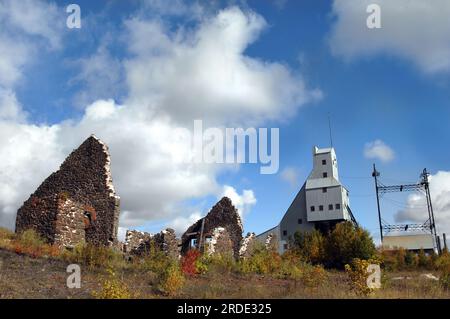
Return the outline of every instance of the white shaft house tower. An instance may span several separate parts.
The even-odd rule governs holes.
[[[320,149],[314,146],[313,151],[313,169],[309,176],[282,219],[279,225],[257,236],[258,240],[265,242],[269,236],[276,239],[279,252],[282,253],[288,248],[289,240],[298,231],[310,231],[315,228],[325,232],[331,229],[338,223],[342,221],[349,220],[356,224],[355,220],[349,206],[349,198],[347,189],[340,183],[339,178],[337,160],[334,148],[328,148]]]

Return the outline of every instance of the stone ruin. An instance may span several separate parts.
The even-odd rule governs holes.
[[[256,238],[256,235],[253,231],[252,233],[248,233],[244,239],[242,241],[241,246],[239,252],[239,256],[242,258],[246,258],[251,257],[254,252],[258,242]]]
[[[198,249],[209,254],[216,253],[231,253],[236,258],[238,258],[242,239],[243,228],[240,216],[228,197],[223,197],[219,202],[215,204],[208,214],[189,227],[186,232],[182,235],[181,242],[181,253],[184,254],[191,249]]]
[[[224,255],[229,254],[233,254],[234,250],[233,244],[227,229],[220,227],[215,227],[212,233],[211,239],[205,243],[206,253],[209,256],[216,254],[220,254]]]
[[[67,157],[57,172],[52,173],[24,203],[17,213],[16,222],[16,232],[20,233],[28,229],[34,229],[50,243],[60,246],[72,247],[78,243],[85,241],[92,244],[109,246],[117,244],[117,237],[120,207],[120,199],[115,193],[110,170],[110,158],[108,148],[101,140],[92,135]]]
[[[179,258],[179,244],[174,229],[168,228],[154,235],[146,232],[142,232],[134,230],[127,230],[126,235],[123,251],[127,254],[139,256],[142,256],[152,251],[152,249],[164,252],[168,256],[174,258]]]
[[[267,250],[276,251],[278,250],[278,239],[276,235],[272,233],[270,233],[267,237],[265,241],[264,245]]]
[[[97,245],[115,246],[119,243],[117,237],[120,207],[120,199],[115,193],[110,170],[110,158],[108,148],[101,140],[92,135],[67,157],[58,171],[51,174],[24,203],[17,213],[16,222],[16,232],[20,233],[28,229],[34,229],[51,244],[67,247],[74,247],[77,243],[85,242]],[[153,235],[143,232],[128,230],[122,249],[125,254],[141,256],[153,249],[163,251],[166,255],[176,258],[193,248],[198,249],[210,255],[217,253],[224,254],[232,254],[235,258],[251,256],[255,240],[255,233],[249,234],[243,239],[243,228],[240,216],[229,198],[224,197],[214,205],[208,214],[189,227],[179,240],[176,236],[174,230],[169,228]],[[271,244],[266,242],[267,248]]]

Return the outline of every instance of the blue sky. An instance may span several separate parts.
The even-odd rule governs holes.
[[[170,5],[163,1],[80,1],[82,29],[69,29],[65,26],[67,2],[27,1],[27,8],[6,0],[0,0],[0,48],[11,48],[0,54],[0,98],[0,135],[5,142],[0,151],[1,158],[10,157],[0,168],[0,223],[11,228],[16,209],[51,171],[55,170],[66,155],[92,132],[98,135],[110,145],[114,183],[122,200],[121,227],[157,231],[166,226],[183,227],[206,213],[222,194],[232,191],[244,213],[245,231],[261,232],[277,224],[311,170],[313,146],[329,147],[328,113],[331,117],[334,146],[338,157],[341,180],[350,192],[350,203],[357,220],[378,238],[378,229],[373,181],[371,177],[372,163],[376,163],[385,184],[416,182],[424,166],[431,172],[438,230],[450,232],[450,151],[446,147],[450,132],[446,124],[450,114],[450,41],[448,21],[450,6],[447,2],[419,7],[410,4],[400,11],[401,2],[377,1],[346,2],[342,1],[222,1],[210,2],[174,1]],[[280,128],[280,169],[277,175],[260,175],[258,165],[243,164],[239,168],[163,166],[166,152],[161,140],[165,140],[174,126],[188,126],[201,115],[208,124],[220,126],[235,125]],[[419,209],[422,198],[400,196],[384,203],[387,219],[420,222],[425,214]],[[217,71],[232,67],[242,79],[254,79],[248,96],[241,97],[239,88],[228,89]],[[365,24],[367,3],[380,3],[382,29],[369,30]],[[380,147],[365,154],[375,140]],[[11,184],[14,173],[23,175]],[[229,30],[220,23],[221,13]],[[236,65],[226,65],[224,56]],[[229,55],[220,55],[219,46]],[[179,145],[170,143],[173,152]],[[13,67],[1,69],[2,63]],[[182,81],[192,76],[192,83]],[[36,20],[43,25],[33,27]]]

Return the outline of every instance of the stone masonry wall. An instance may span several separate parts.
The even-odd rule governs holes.
[[[65,160],[58,171],[53,173],[43,182],[18,211],[16,221],[16,232],[20,232],[30,228],[34,228],[51,243],[55,242],[56,224],[61,229],[63,221],[69,222],[67,217],[59,216],[59,222],[57,222],[57,205],[56,196],[62,196],[87,207],[92,207],[91,213],[96,216],[85,230],[86,241],[98,245],[111,245],[117,242],[117,235],[120,207],[120,201],[114,190],[110,169],[110,158],[107,146],[95,136],[90,136],[75,150]]]
[[[140,256],[144,255],[150,252],[152,248],[163,252],[167,255],[173,258],[178,258],[179,254],[178,241],[176,237],[174,229],[169,228],[154,235],[146,232],[142,232],[133,230],[127,230],[126,235],[124,247],[124,252]]]
[[[206,249],[207,247],[207,254],[210,255],[218,254],[219,255],[233,255],[233,245],[232,241],[228,232],[224,227],[218,227],[213,230],[211,240],[207,244]]]
[[[81,242],[85,242],[85,229],[89,227],[89,219],[85,215],[85,210],[84,206],[69,199],[59,199],[55,225],[55,238],[54,243],[59,246],[72,247]]]
[[[203,245],[203,247],[196,247],[201,250],[204,250],[205,238],[213,236],[214,229],[221,227],[227,230],[227,232],[232,243],[232,252],[235,258],[239,258],[239,251],[242,238],[243,226],[239,214],[228,197],[223,197],[219,202],[215,204],[208,214],[203,218],[199,220],[187,229],[187,230],[182,236],[181,240],[182,242],[181,253],[184,254],[190,249],[190,242],[193,238],[197,239],[197,245]],[[200,238],[202,233],[204,235]]]
[[[246,258],[251,257],[254,252],[256,245],[257,247],[258,242],[257,242],[255,233],[248,233],[241,243],[239,254],[241,258]]]

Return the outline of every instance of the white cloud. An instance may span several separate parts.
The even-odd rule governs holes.
[[[293,167],[287,167],[283,169],[280,176],[282,180],[286,181],[285,182],[289,183],[289,185],[293,187],[297,187],[299,184],[299,173],[297,168]]]
[[[412,62],[425,72],[450,72],[450,26],[448,22],[450,14],[450,2],[446,0],[438,0],[432,1],[420,0],[416,1],[404,0],[391,1],[387,0],[366,0],[360,1],[334,0],[332,11],[336,18],[330,39],[330,43],[333,53],[348,60],[358,57],[371,56],[375,54],[382,54],[404,58]],[[373,3],[380,4],[382,29],[367,29],[366,20],[369,15],[366,11],[367,6]]]
[[[5,0],[0,3],[0,153],[0,224],[12,228],[14,224],[15,213],[21,204],[48,174],[55,170],[63,159],[60,146],[57,141],[59,130],[58,126],[35,125],[26,123],[27,114],[18,100],[14,89],[23,77],[26,66],[39,56],[39,49],[46,46],[52,49],[58,47],[60,43],[60,29],[56,22],[57,10],[55,5],[36,0],[15,1]]]
[[[57,142],[58,127],[54,126],[51,127],[20,124],[0,120],[0,135],[1,139],[0,150],[0,195],[0,224],[5,226],[12,227],[14,223],[15,213],[21,204],[39,185],[42,180],[58,167],[64,158],[61,153],[60,148]]]
[[[63,23],[58,23],[58,21],[64,21],[64,16],[54,4],[48,3],[38,0],[26,0],[22,1],[8,0],[3,0],[0,4],[0,87],[7,88],[11,88],[21,79],[24,66],[38,56],[37,52],[42,48],[55,49],[61,47],[61,39],[63,27]]]
[[[235,6],[221,11],[215,16],[206,18],[194,29],[181,28],[171,32],[158,21],[133,19],[126,22],[130,36],[130,50],[136,57],[126,62],[127,80],[130,91],[129,103],[146,106],[151,111],[170,115],[173,120],[184,122],[199,118],[217,123],[257,123],[269,119],[284,119],[295,113],[299,106],[322,97],[320,90],[308,90],[300,74],[295,74],[282,63],[265,61],[245,55],[246,48],[257,39],[266,26],[265,19],[254,12],[244,12]]]
[[[2,89],[0,86],[0,120],[7,120],[19,122],[24,122],[26,115],[18,101],[15,94],[12,90],[6,89]]]
[[[6,19],[8,27],[13,27],[31,36],[37,36],[47,40],[52,48],[58,48],[61,44],[61,31],[64,27],[65,19],[64,12],[59,9],[54,3],[45,2],[40,0],[24,0],[20,1],[12,0],[2,0],[0,18]]]
[[[30,54],[30,50],[25,44],[20,41],[14,40],[8,36],[4,34],[0,31],[0,86],[6,87],[10,87],[14,85],[21,77],[22,73],[22,69],[28,60],[28,55]]]
[[[436,174],[429,177],[430,183],[430,190],[435,218],[435,221],[438,232],[443,233],[450,234],[450,172],[446,171],[438,171]],[[428,220],[428,214],[427,210],[426,199],[423,194],[413,194],[408,197],[407,206],[405,209],[399,211],[395,216],[396,222],[408,222],[423,223]]]
[[[175,230],[176,234],[179,236],[183,234],[188,228],[189,227],[202,217],[200,213],[199,212],[195,212],[186,217],[182,216],[177,217],[167,224],[169,225],[167,226]]]
[[[180,228],[198,215],[183,218],[186,208],[180,206],[188,200],[222,193],[229,196],[242,214],[246,214],[256,202],[253,191],[245,190],[240,194],[230,186],[222,187],[215,178],[224,167],[213,164],[188,164],[177,161],[189,146],[173,132],[184,122],[189,130],[192,126],[191,118],[213,119],[219,126],[232,121],[250,123],[292,114],[301,105],[316,98],[320,93],[306,89],[300,75],[296,74],[283,64],[246,56],[243,52],[259,35],[265,25],[264,18],[252,12],[245,13],[234,7],[202,19],[195,27],[170,31],[155,20],[131,19],[127,22],[129,38],[127,44],[133,55],[120,68],[127,80],[128,92],[125,102],[119,105],[110,97],[94,101],[86,107],[80,119],[71,119],[52,125],[35,125],[28,123],[12,88],[4,89],[0,101],[0,158],[0,224],[12,227],[17,209],[49,174],[57,169],[67,155],[93,132],[108,144],[111,153],[113,181],[121,201],[121,233],[125,228],[140,226],[150,221],[175,219],[174,227]],[[80,76],[75,79],[88,84],[96,81],[95,74],[113,58],[103,47],[81,62]],[[116,87],[116,76],[102,76],[97,77],[99,87]],[[24,71],[23,66],[27,61],[18,61],[15,68],[19,77]],[[4,59],[0,50],[0,68]],[[91,69],[87,66],[88,62],[95,62]],[[17,81],[10,77],[8,84]]]
[[[253,190],[244,190],[240,195],[234,187],[228,185],[224,185],[221,193],[219,197],[220,198],[224,196],[230,198],[233,204],[237,208],[238,212],[241,217],[250,212],[251,208],[255,205],[257,201],[255,196]]]
[[[75,100],[75,104],[82,108],[99,99],[117,99],[124,90],[123,67],[121,61],[110,54],[107,47],[110,40],[104,40],[95,53],[87,57],[75,60],[70,64],[79,69],[77,75],[69,81],[72,84],[80,83],[84,85],[84,89],[76,93]]]
[[[388,162],[392,161],[395,157],[395,153],[392,149],[392,148],[385,144],[383,141],[379,140],[374,140],[376,141],[370,142],[365,144],[364,151],[364,156],[369,159],[377,159],[382,161],[383,162]]]

